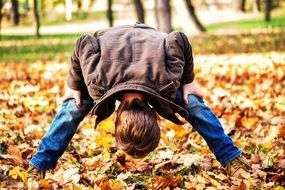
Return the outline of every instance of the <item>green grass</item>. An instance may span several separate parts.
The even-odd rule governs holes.
[[[99,20],[107,20],[106,13],[105,11],[96,11],[98,12],[93,12],[89,13],[85,12],[73,12],[72,15],[72,23],[85,22],[89,22]],[[65,19],[65,14],[57,14],[56,19],[49,19],[51,18],[47,15],[43,15],[41,21],[43,25],[58,25],[68,23]]]
[[[71,53],[75,45],[76,39],[82,34],[65,34],[67,35],[57,34],[59,35],[53,34],[55,35],[43,35],[41,38],[37,39],[32,35],[3,35],[0,45],[0,60],[3,62],[24,60],[29,61],[34,61],[44,59],[50,60],[55,58],[64,59],[69,59]]]
[[[2,34],[1,39],[2,37],[1,42],[3,42],[4,43],[8,41],[13,41],[24,40],[22,41],[28,40],[32,40],[36,41],[38,40],[40,41],[46,39],[75,39],[81,35],[81,33],[74,33],[70,34],[47,34],[43,35],[38,39],[33,35],[25,35],[27,34],[21,35],[14,35]]]
[[[271,30],[265,31],[258,33],[246,33],[231,35],[219,35],[211,34],[191,37],[190,39],[193,49],[194,54],[223,54],[246,53],[258,53],[274,51],[285,51],[285,29],[281,29],[277,30]]]
[[[0,62],[35,61],[44,59],[45,60],[52,60],[56,59],[58,60],[69,61],[71,54],[76,42],[76,39],[82,34],[55,34],[53,35],[43,35],[40,39],[36,39],[33,35],[3,35],[0,44]],[[247,33],[239,35],[212,35],[214,34],[207,35],[195,36],[190,39],[193,49],[194,54],[218,54],[241,53],[246,53],[276,51],[285,51],[285,30],[274,30],[257,34]]]
[[[265,22],[263,18],[253,19],[249,20],[237,21],[233,22],[229,22],[214,24],[206,26],[207,30],[211,32],[216,31],[223,29],[228,29],[247,30],[247,31],[258,28],[279,27],[285,27],[285,15],[284,15],[282,16],[273,17],[270,22]]]
[[[275,28],[285,28],[285,2],[280,2],[280,6],[275,8],[271,11],[271,20],[268,22],[265,21],[264,15],[264,11],[265,7],[262,7],[262,11],[257,18],[251,18],[253,19],[235,21],[231,22],[227,22],[212,24],[206,26],[207,31],[211,33],[214,33],[218,31],[234,30],[244,32],[249,32],[253,30],[254,29]]]
[[[101,20],[106,20],[107,23],[106,11],[87,12],[79,11],[77,12],[73,12],[72,15],[72,20],[70,21],[66,21],[65,14],[63,13],[57,13],[53,16],[49,15],[52,13],[46,13],[40,12],[40,21],[42,26],[59,25],[70,23],[74,24],[75,23],[85,22],[89,22]],[[34,25],[34,17],[24,16],[23,16],[20,21],[20,27],[30,27]],[[11,25],[10,21],[8,21],[6,17],[3,17],[2,21],[2,25],[11,28],[15,27]],[[116,17],[116,13],[114,13],[114,20]]]

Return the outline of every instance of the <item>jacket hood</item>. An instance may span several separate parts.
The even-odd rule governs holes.
[[[110,116],[114,112],[115,108],[115,102],[117,98],[122,92],[127,91],[133,91],[140,92],[144,94],[144,96],[151,106],[153,106],[158,114],[165,118],[166,118],[173,122],[177,124],[185,124],[176,117],[175,113],[177,113],[184,118],[188,118],[188,112],[183,108],[172,101],[163,97],[157,92],[153,89],[143,84],[134,83],[130,82],[124,82],[126,83],[119,84],[115,86],[111,89],[106,92],[100,99],[96,101],[96,104],[91,111],[92,114],[97,116],[95,124],[95,127],[103,120]],[[102,113],[103,109],[105,113]]]

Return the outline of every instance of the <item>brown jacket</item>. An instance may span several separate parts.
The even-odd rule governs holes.
[[[98,31],[92,36],[88,35],[84,35],[78,39],[75,49],[71,58],[71,66],[67,83],[69,87],[75,90],[83,90],[87,88],[89,94],[95,102],[95,105],[91,112],[98,116],[95,125],[112,114],[115,108],[115,100],[119,98],[122,91],[138,91],[144,94],[150,103],[161,116],[178,124],[182,124],[174,114],[179,113],[183,118],[188,116],[187,111],[183,108],[174,103],[176,91],[182,84],[191,83],[194,79],[192,50],[187,38],[182,32],[173,32],[169,34],[162,33],[146,25],[137,23],[131,26],[123,26],[110,28]]]

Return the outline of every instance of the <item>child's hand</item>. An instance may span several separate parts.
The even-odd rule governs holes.
[[[74,98],[76,102],[76,105],[79,109],[81,105],[81,91],[74,90],[68,87],[66,87],[65,94],[63,98],[62,97],[63,101],[62,99],[63,102],[69,99],[70,99]]]
[[[186,84],[185,84],[182,86],[183,100],[185,104],[188,104],[188,95],[191,94],[195,95],[203,99],[204,95],[204,94],[199,86],[194,82]]]

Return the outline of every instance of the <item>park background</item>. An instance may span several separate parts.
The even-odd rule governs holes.
[[[108,0],[0,0],[0,6],[0,147],[0,187],[4,189],[25,189],[27,162],[38,148],[38,143],[47,130],[60,106],[70,62],[70,56],[77,38],[85,33],[93,34],[97,30],[110,26],[131,25],[138,21],[168,33],[174,30],[186,32],[193,47],[196,80],[202,87],[205,93],[205,100],[222,122],[226,132],[243,151],[253,169],[253,173],[247,181],[229,177],[214,158],[203,139],[187,124],[179,126],[161,118],[159,122],[162,132],[162,137],[159,147],[143,160],[136,160],[117,150],[115,146],[113,116],[101,123],[95,132],[94,127],[94,117],[88,116],[81,124],[75,136],[55,169],[47,174],[47,178],[34,185],[35,189],[39,188],[46,189],[178,189],[271,189],[280,190],[285,189],[285,71],[285,0]]]

